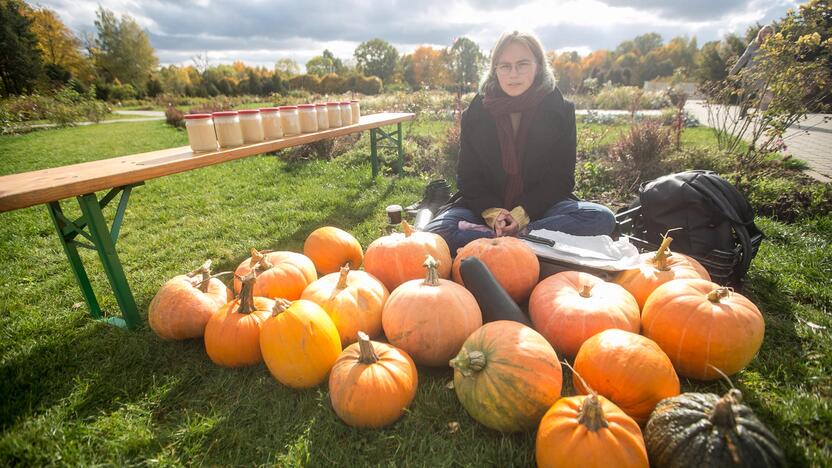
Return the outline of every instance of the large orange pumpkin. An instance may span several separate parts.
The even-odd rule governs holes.
[[[329,387],[330,397],[334,411],[346,424],[356,427],[378,428],[391,424],[400,418],[415,396],[418,382],[417,369],[412,359],[403,351],[388,344],[370,341],[368,335],[358,331],[358,341],[345,349],[338,358],[333,367],[329,379]]]
[[[327,274],[336,272],[347,263],[352,269],[358,269],[361,265],[363,258],[363,251],[361,245],[350,233],[335,227],[326,226],[317,229],[308,236],[304,244],[303,254],[312,260],[318,272],[322,274]]]
[[[350,270],[349,266],[344,266],[339,273],[332,273],[317,280],[308,286],[304,291],[301,298],[314,302],[321,306],[332,319],[338,329],[342,345],[347,345],[356,341],[358,331],[362,330],[372,337],[376,337],[381,333],[382,325],[382,312],[383,306],[389,296],[389,292],[383,284],[371,275],[363,271]]]
[[[461,259],[468,257],[476,257],[484,263],[498,282],[512,298],[516,303],[524,303],[539,280],[540,265],[536,255],[522,240],[512,237],[499,237],[495,238],[482,238],[471,242],[458,250],[452,269],[453,280],[464,285],[459,271]]]
[[[379,279],[391,292],[404,282],[425,277],[423,266],[426,255],[430,255],[438,262],[437,271],[439,278],[449,278],[452,262],[449,248],[446,242],[438,235],[433,233],[414,231],[408,223],[403,220],[402,225],[403,233],[394,233],[377,239],[368,246],[364,260],[364,270]]]
[[[457,357],[449,362],[454,369],[454,388],[459,400],[472,417],[489,428],[503,432],[527,431],[535,429],[543,415],[560,396],[562,383],[562,370],[555,351],[545,338],[531,328],[516,322],[503,320],[488,323],[473,333],[465,342]]]
[[[264,361],[270,372],[280,383],[295,388],[311,388],[323,382],[342,350],[337,328],[323,309],[313,302],[305,300],[291,302],[284,299],[278,299],[273,310],[274,315],[263,324],[259,342]]]
[[[609,400],[602,396],[592,394],[587,396],[562,397],[549,409],[540,422],[536,438],[535,448],[537,465],[542,468],[557,467],[596,468],[621,467],[648,468],[647,454],[641,430],[636,422]]]
[[[580,393],[585,394],[589,393],[585,383],[599,394],[609,399],[640,424],[645,424],[657,403],[665,398],[680,395],[680,385],[678,377],[669,358],[657,344],[648,338],[631,332],[615,329],[609,329],[595,335],[584,342],[574,360],[573,386]]]
[[[615,278],[615,282],[622,286],[633,295],[642,309],[648,297],[658,286],[675,279],[690,278],[701,278],[710,281],[710,276],[703,266],[694,259],[679,253],[670,253],[669,248],[672,238],[666,237],[657,252],[644,253],[639,256],[639,268],[622,272]]]
[[[289,300],[299,299],[304,289],[311,283],[317,279],[317,275],[314,264],[308,257],[294,252],[284,251],[273,252],[269,251],[262,252],[252,249],[252,256],[240,264],[235,271],[234,290],[239,293],[241,285],[238,277],[243,277],[253,268],[257,276],[254,292],[255,296],[259,296],[271,298],[283,298]]]
[[[466,338],[482,325],[482,316],[477,302],[473,295],[463,287],[451,281],[438,278],[437,262],[429,255],[424,264],[427,270],[426,279],[405,282],[391,293],[383,308],[382,317],[383,330],[390,343],[408,353],[416,363],[429,366],[445,366],[459,351]]]
[[[647,301],[642,312],[642,333],[657,343],[667,354],[680,375],[700,380],[712,380],[720,377],[719,371],[731,375],[743,369],[756,355],[762,343],[765,331],[764,319],[758,308],[742,295],[704,279],[684,279],[669,282],[657,288]]]
[[[275,302],[271,299],[253,296],[256,278],[251,272],[242,279],[242,289],[237,299],[226,304],[213,314],[205,327],[204,340],[206,352],[213,362],[219,365],[227,367],[240,367],[252,365],[262,362],[259,338],[262,323],[269,317]]]
[[[162,339],[177,340],[201,337],[209,319],[217,309],[234,298],[231,292],[218,278],[212,278],[210,269],[211,261],[207,260],[201,267],[184,275],[179,275],[169,280],[161,287],[152,300],[148,309],[148,321],[151,329]]]
[[[585,340],[606,329],[615,328],[637,333],[640,328],[640,313],[638,305],[632,295],[619,285],[607,282],[589,273],[566,271],[547,277],[534,288],[529,301],[529,312],[534,328],[547,338],[561,356],[573,358]]]

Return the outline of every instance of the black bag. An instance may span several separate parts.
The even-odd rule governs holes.
[[[662,242],[662,237],[668,230],[681,228],[670,233],[673,240],[671,250],[689,255],[701,262],[717,283],[738,285],[748,270],[764,236],[754,223],[754,212],[750,205],[734,186],[711,171],[697,170],[668,175],[643,184],[639,191],[638,207],[628,211],[631,221],[633,235],[646,243],[642,247],[656,248]]]

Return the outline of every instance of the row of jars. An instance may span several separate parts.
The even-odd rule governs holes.
[[[230,111],[215,112],[211,114],[191,114],[184,116],[190,145],[193,152],[215,151],[219,148],[230,148],[284,137],[330,129],[358,123],[360,118],[360,108],[358,99],[353,101],[334,102]]]

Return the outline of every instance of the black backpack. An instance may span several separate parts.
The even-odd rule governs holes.
[[[632,217],[632,234],[647,243],[641,247],[655,248],[661,243],[662,237],[668,230],[681,228],[670,233],[673,239],[671,250],[689,255],[701,262],[716,283],[738,285],[748,270],[764,236],[754,223],[754,213],[752,207],[734,186],[711,171],[694,170],[664,176],[641,185],[638,203],[641,209],[627,210],[638,214]]]

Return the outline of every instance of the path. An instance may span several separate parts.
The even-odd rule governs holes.
[[[164,112],[158,111],[123,110],[114,110],[113,114],[129,116],[140,116],[140,117],[116,119],[102,120],[99,122],[93,122],[87,121],[74,123],[73,126],[85,126],[99,124],[108,124],[126,122],[138,122],[164,120],[165,116]],[[38,124],[18,128],[35,129],[40,129],[57,127],[59,125],[50,123],[48,124]]]
[[[784,136],[784,141],[788,147],[784,152],[806,162],[809,166],[809,170],[805,171],[809,175],[822,182],[828,183],[832,182],[832,114],[809,114],[805,119],[789,128]],[[705,105],[705,101],[699,100],[688,100],[684,109],[693,115],[704,125],[708,125],[708,111]],[[735,105],[729,111],[736,109]]]

